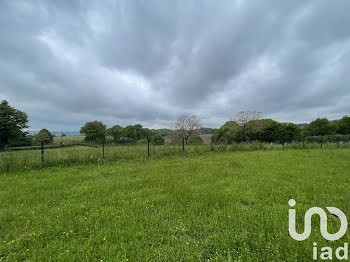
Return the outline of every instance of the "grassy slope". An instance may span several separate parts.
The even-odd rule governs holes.
[[[29,259],[36,261],[60,260],[119,261],[179,261],[183,257],[185,261],[201,261],[212,258],[216,261],[312,261],[312,244],[315,240],[319,245],[335,247],[350,239],[349,232],[340,242],[326,243],[316,229],[308,240],[299,243],[288,236],[288,200],[293,197],[297,202],[297,214],[301,226],[303,213],[312,206],[334,206],[343,210],[345,214],[350,215],[349,170],[350,149],[335,150],[302,150],[225,153],[186,158],[180,157],[159,160],[108,164],[100,167],[92,165],[67,168],[50,168],[34,171],[16,173],[0,177],[0,256],[6,261]],[[329,217],[331,230],[336,231],[338,219]]]

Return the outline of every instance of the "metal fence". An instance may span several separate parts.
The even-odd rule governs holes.
[[[305,138],[299,141],[294,141],[290,143],[265,143],[257,141],[246,143],[218,144],[213,143],[201,145],[187,145],[183,139],[182,144],[174,145],[168,144],[159,146],[153,145],[149,139],[146,144],[138,145],[118,145],[111,143],[91,144],[83,143],[67,144],[69,145],[57,144],[33,146],[29,147],[7,148],[4,152],[0,152],[0,172],[8,172],[12,170],[26,170],[36,168],[55,166],[70,166],[73,164],[86,164],[93,163],[99,165],[109,161],[145,160],[150,159],[156,159],[171,156],[180,155],[184,156],[193,155],[198,155],[213,152],[225,152],[265,150],[311,149],[350,148],[350,141],[349,136],[326,136],[324,137],[317,137]]]

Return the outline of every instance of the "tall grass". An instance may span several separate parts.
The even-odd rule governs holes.
[[[41,151],[37,148],[31,148],[31,150],[0,152],[0,173],[7,173],[18,170],[28,170],[56,166],[68,167],[72,165],[79,164],[85,165],[91,163],[99,165],[103,164],[108,161],[144,160],[148,158],[147,145],[131,145],[127,146],[111,145],[106,145],[105,150],[104,159],[102,156],[102,145],[89,146],[73,145],[61,147],[49,146],[45,146],[44,153],[44,162],[41,161]],[[320,144],[314,143],[293,143],[283,145],[254,142],[247,144],[213,145],[185,146],[185,152],[182,151],[182,146],[176,145],[150,146],[150,158],[156,159],[178,155],[199,155],[208,153],[212,151],[216,152],[251,151],[260,150],[278,150],[301,149],[315,149],[320,148]],[[324,143],[322,149],[341,148],[350,148],[350,143]]]
[[[281,261],[285,262],[314,261],[312,257],[313,243],[317,242],[318,250],[325,246],[335,249],[350,242],[349,230],[340,241],[327,241],[320,233],[317,218],[313,218],[313,231],[308,239],[300,242],[291,238],[288,233],[288,199],[296,199],[297,229],[304,229],[304,214],[310,207],[317,206],[323,208],[330,206],[338,207],[348,218],[350,213],[349,168],[350,150],[334,150],[272,150],[248,152],[220,153],[192,157],[175,157],[153,161],[130,161],[106,164],[102,166],[91,165],[68,168],[46,168],[38,171],[18,172],[0,178],[0,201],[1,205],[0,220],[0,261],[168,261],[173,262],[186,261]],[[339,230],[339,218],[329,215],[328,230],[333,233]]]
[[[68,143],[79,143],[83,142],[85,137],[83,136],[67,136],[61,137],[63,136],[56,136],[58,137],[54,137],[53,142],[54,143],[60,144],[61,143],[67,144]]]

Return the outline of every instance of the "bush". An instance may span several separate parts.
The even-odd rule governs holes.
[[[190,145],[200,145],[204,144],[203,139],[197,134],[193,134],[195,135],[190,136],[187,141],[187,144]]]
[[[173,145],[182,145],[183,141],[183,139],[179,136],[175,136],[171,138],[170,144]]]
[[[146,139],[141,139],[137,141],[137,145],[146,145],[148,142],[148,140]]]
[[[38,144],[44,143],[45,144],[49,144],[53,142],[53,136],[47,129],[43,129],[36,135],[35,140],[35,142]]]
[[[11,147],[15,147],[32,146],[33,144],[33,137],[29,135],[28,135],[21,138],[15,142],[10,143],[9,146]]]
[[[152,143],[155,145],[164,145],[165,140],[164,137],[159,134],[157,134],[153,136],[152,139]]]

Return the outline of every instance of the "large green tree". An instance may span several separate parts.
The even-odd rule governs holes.
[[[260,120],[253,120],[257,122],[253,123],[259,128],[254,127],[255,130],[259,130],[256,133],[252,132],[253,128],[248,132],[250,132],[249,139],[251,141],[256,140],[264,142],[282,142],[280,143],[296,141],[300,139],[302,130],[299,126],[292,123],[280,123],[271,119],[264,119]],[[212,138],[215,143],[220,143],[229,144],[235,142],[246,142],[247,134],[247,129],[244,130],[242,126],[238,126],[238,124],[234,121],[228,121],[214,133]]]
[[[329,122],[327,118],[319,118],[309,123],[305,130],[305,134],[309,136],[320,136],[331,135],[335,133],[334,126]]]
[[[294,141],[297,141],[301,139],[302,133],[301,127],[293,123],[281,123],[279,124],[278,133],[278,141],[281,143],[290,143]]]
[[[3,100],[0,105],[0,149],[4,148],[8,144],[14,143],[24,138],[24,137],[27,134],[23,132],[23,128],[28,128],[28,115],[21,111],[10,106],[8,102]]]
[[[348,116],[344,116],[343,118],[338,121],[337,126],[337,133],[340,134],[345,135],[350,134],[350,117]]]
[[[212,136],[213,142],[215,143],[230,144],[234,142],[237,142],[238,138],[238,134],[234,131],[237,130],[238,124],[234,121],[228,121],[222,126],[218,129],[216,130]]]
[[[113,137],[114,142],[118,142],[122,135],[123,127],[120,126],[120,125],[116,125],[108,129],[108,134]]]
[[[91,122],[87,122],[82,128],[81,126],[80,133],[83,134],[85,137],[85,141],[92,142],[101,142],[105,141],[105,139],[107,131],[107,127],[102,122],[98,121],[95,121]]]
[[[148,129],[141,126],[143,125],[137,124],[135,125],[130,125],[125,127],[122,132],[122,137],[127,138],[134,140],[148,139],[151,138],[152,134],[152,132]]]
[[[279,134],[281,123],[278,122],[271,119],[264,119],[260,120],[263,128],[254,136],[253,135],[253,140],[258,140],[264,142],[278,142],[279,140]]]
[[[35,137],[35,142],[39,144],[43,143],[45,144],[49,144],[53,142],[53,135],[46,129],[42,129]]]
[[[263,124],[261,120],[262,114],[261,112],[253,111],[242,111],[240,112],[239,112],[234,116],[232,120],[236,122],[238,125],[236,128],[235,132],[237,132],[241,134],[247,143],[251,141],[262,129],[263,131]]]
[[[259,139],[259,136],[263,130],[264,124],[261,118],[262,113],[254,111],[241,111],[234,116],[231,121],[226,122],[219,130],[215,131],[213,137],[213,141],[217,143],[224,143],[229,144],[233,142],[248,142]]]

